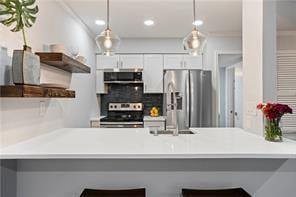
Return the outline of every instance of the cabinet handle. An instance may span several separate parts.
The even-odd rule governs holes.
[[[123,68],[123,61],[121,61],[121,68]]]
[[[119,62],[117,60],[117,68],[119,68]]]

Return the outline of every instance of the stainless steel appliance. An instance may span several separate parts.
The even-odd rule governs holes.
[[[127,72],[104,72],[104,83],[108,84],[113,83],[143,83],[142,76],[142,72],[138,71],[132,72],[133,71],[129,71]]]
[[[165,95],[164,104],[167,117],[167,126],[175,125],[176,120],[177,122],[177,126],[179,130],[186,130],[190,128],[199,127],[212,127],[212,80],[211,71],[195,70],[166,70],[164,76],[164,87]],[[173,108],[176,107],[176,110]]]
[[[101,118],[100,121],[100,127],[103,128],[143,128],[144,126],[143,117],[144,111],[144,107],[142,103],[109,103],[108,109],[108,113],[107,117]]]

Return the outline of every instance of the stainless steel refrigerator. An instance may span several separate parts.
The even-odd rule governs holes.
[[[169,84],[173,84],[176,90],[177,108],[177,119],[179,130],[186,130],[190,128],[203,127],[213,127],[212,120],[212,76],[211,71],[195,70],[166,70],[164,74],[164,89],[165,93],[164,102],[164,106],[167,117],[166,125],[173,125],[173,121],[175,120],[174,113],[171,107],[168,107],[168,104],[172,103],[174,94],[172,93],[171,88],[168,88]],[[169,92],[171,95],[168,94],[168,90]]]

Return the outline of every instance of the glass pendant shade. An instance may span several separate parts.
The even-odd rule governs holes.
[[[206,37],[195,28],[192,31],[189,35],[184,38],[183,43],[184,49],[188,51],[188,53],[194,56],[201,54],[202,54],[205,44],[206,40]]]
[[[102,54],[107,56],[111,56],[115,54],[115,52],[118,48],[120,43],[120,38],[109,29],[107,29],[102,32],[96,38],[96,42],[101,51]]]
[[[110,56],[114,55],[119,46],[120,42],[120,38],[115,34],[113,33],[109,27],[109,14],[110,8],[109,4],[109,0],[107,0],[107,26],[106,30],[105,30],[98,35],[95,39],[97,45],[101,51],[102,54],[106,56]]]
[[[194,22],[198,21],[196,17],[196,4],[195,0],[193,0],[193,19],[195,27],[191,32],[191,33],[184,38],[183,42],[184,50],[187,50],[190,55],[196,56],[203,53],[203,50],[206,42],[206,38],[202,33],[197,30],[197,26],[198,24]]]

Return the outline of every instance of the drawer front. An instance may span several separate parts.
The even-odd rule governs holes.
[[[159,121],[154,121],[156,122],[150,121],[144,121],[144,127],[146,128],[153,127],[157,127],[162,130],[166,129],[165,128],[165,122]]]

